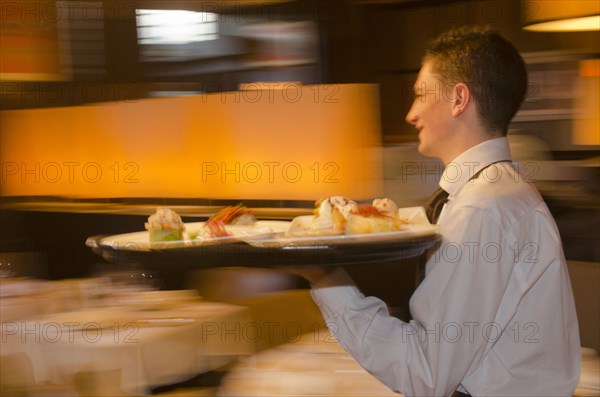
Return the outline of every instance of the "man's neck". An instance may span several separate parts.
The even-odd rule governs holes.
[[[466,151],[486,141],[504,136],[499,133],[493,133],[483,129],[469,132],[466,131],[457,133],[452,141],[447,143],[448,145],[448,149],[443,159],[441,157],[442,162],[447,165]]]

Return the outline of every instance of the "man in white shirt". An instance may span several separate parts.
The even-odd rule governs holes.
[[[425,278],[411,298],[410,307],[413,320],[407,323],[390,316],[385,303],[377,298],[363,296],[343,269],[316,268],[298,271],[312,283],[312,294],[339,343],[367,370],[389,387],[408,396],[570,396],[579,381],[580,350],[578,326],[573,296],[557,227],[541,196],[512,163],[506,136],[510,121],[522,103],[527,87],[527,74],[524,62],[513,45],[492,30],[474,28],[464,28],[445,33],[431,43],[414,86],[415,100],[406,118],[419,132],[419,152],[441,159],[446,167],[439,184],[449,195],[437,222],[443,241],[427,260]]]

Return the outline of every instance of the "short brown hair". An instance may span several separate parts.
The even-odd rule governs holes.
[[[464,83],[470,88],[482,122],[485,128],[492,132],[499,132],[506,135],[511,120],[521,105],[526,95],[528,80],[525,63],[516,48],[497,32],[486,27],[465,27],[448,31],[432,41],[425,53],[424,62],[431,60],[434,73],[436,73],[446,88],[452,87],[458,83]]]

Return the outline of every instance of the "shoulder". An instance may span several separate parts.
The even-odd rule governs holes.
[[[509,163],[499,163],[491,166],[482,171],[480,175],[467,183],[456,195],[456,208],[470,209],[477,212],[485,213],[487,218],[496,220],[500,224],[508,225],[523,221],[541,209],[545,212],[545,205],[543,199],[534,185],[515,167]]]

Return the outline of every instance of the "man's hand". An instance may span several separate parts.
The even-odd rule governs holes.
[[[292,267],[284,267],[282,270],[286,272],[294,274],[300,276],[304,278],[312,284],[313,284],[322,279],[325,275],[334,270],[335,267],[329,266],[296,266]]]

